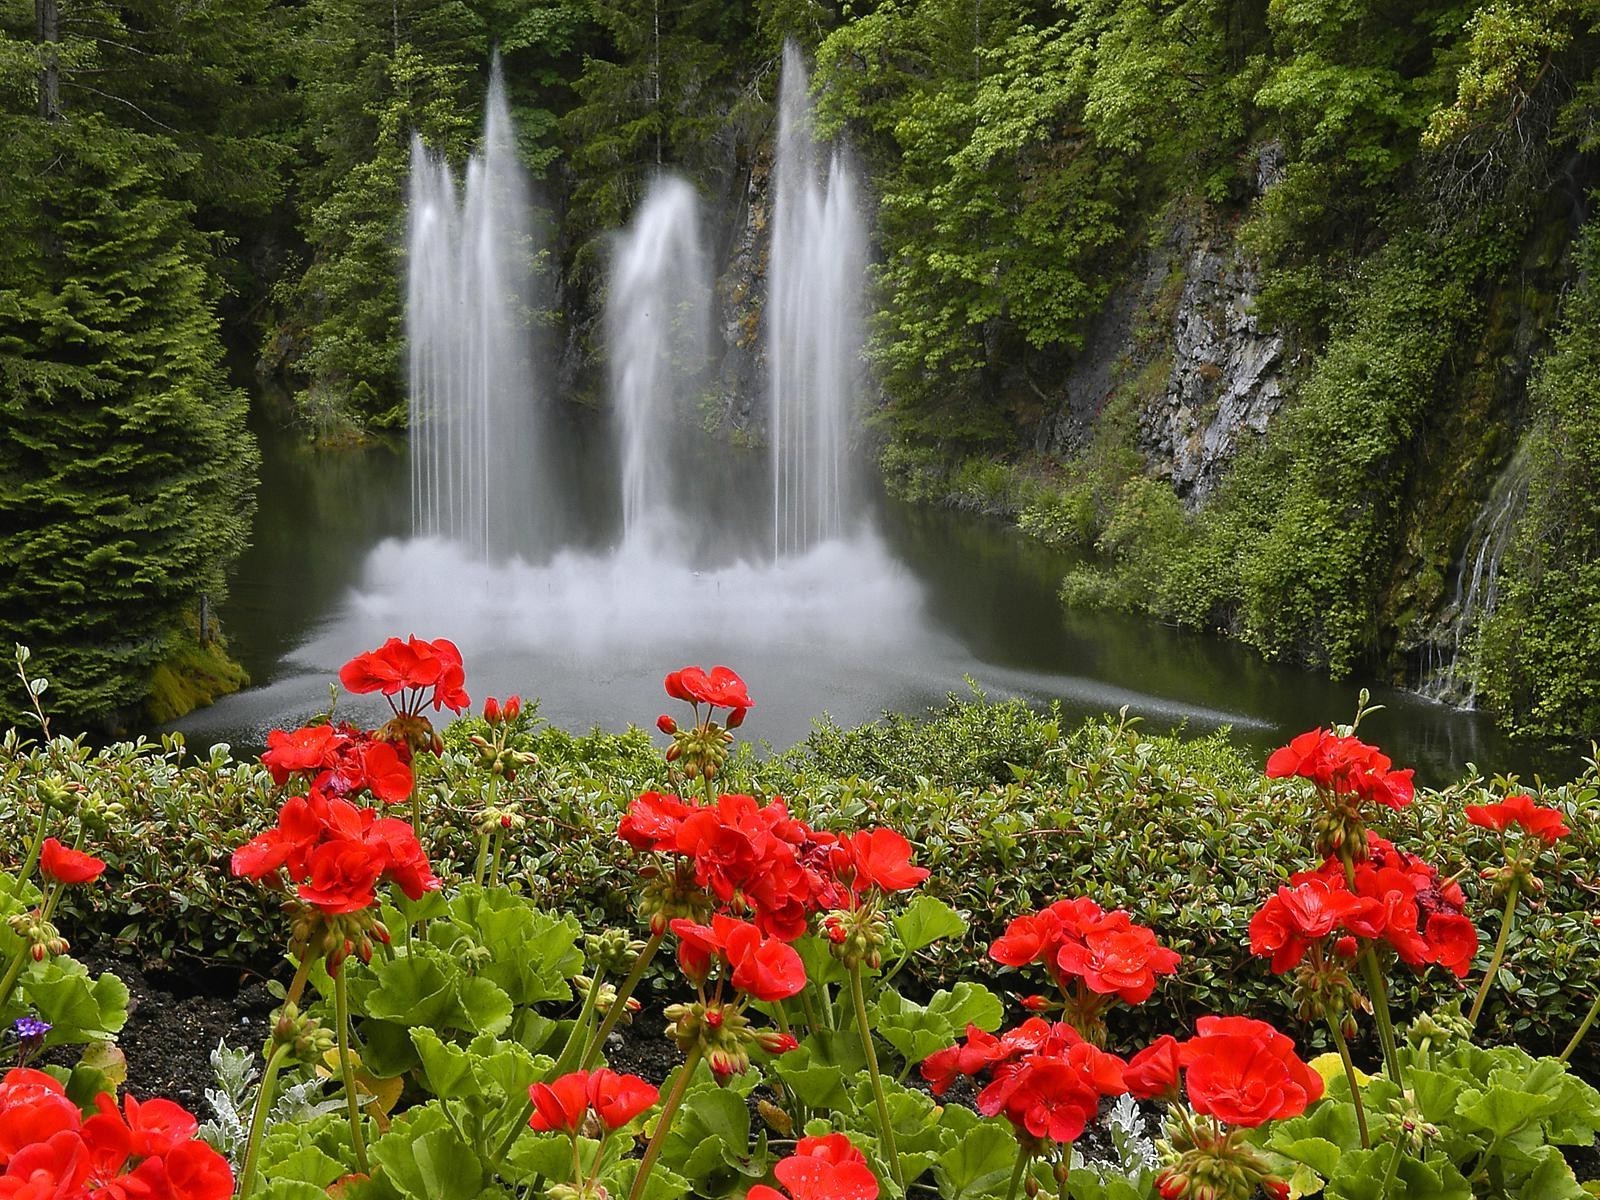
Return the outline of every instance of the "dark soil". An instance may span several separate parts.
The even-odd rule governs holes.
[[[259,1048],[267,1038],[267,1016],[276,1004],[258,975],[201,964],[148,963],[92,952],[76,955],[94,975],[109,970],[125,982],[130,993],[128,1022],[117,1038],[127,1061],[129,1090],[139,1097],[162,1096],[176,1100],[203,1119],[211,1115],[204,1105],[204,1091],[215,1086],[209,1055],[221,1040],[235,1048]]]

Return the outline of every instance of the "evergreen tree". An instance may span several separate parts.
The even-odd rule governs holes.
[[[0,173],[14,188],[7,221],[0,224],[0,509],[0,636],[32,645],[41,671],[55,680],[54,709],[71,719],[113,724],[150,694],[152,675],[196,625],[204,600],[221,596],[227,565],[246,542],[257,454],[244,426],[244,397],[225,382],[211,283],[196,256],[189,206],[162,193],[170,144],[120,128],[96,113],[51,109],[49,84],[40,81],[46,113],[0,117]]]

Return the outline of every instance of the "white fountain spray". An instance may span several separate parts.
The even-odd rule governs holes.
[[[491,73],[481,149],[469,161],[460,198],[447,161],[414,137],[409,194],[405,322],[407,342],[414,531],[440,536],[462,543],[479,556],[508,554],[526,548],[518,532],[529,527],[536,473],[526,461],[539,445],[526,330],[531,235],[527,184],[516,154],[515,139],[498,60]]]
[[[866,258],[866,237],[854,174],[837,149],[829,156],[825,176],[812,127],[808,77],[797,48],[792,42],[785,47],[780,96],[773,226],[766,307],[769,428],[774,483],[774,550],[780,557],[841,536],[851,504],[846,458],[855,394],[861,374],[861,296]]]
[[[698,201],[693,188],[679,177],[665,175],[655,180],[626,233],[618,240],[610,274],[605,313],[611,396],[617,408],[621,456],[624,547],[646,547],[657,553],[674,544],[675,506],[671,465],[684,460],[673,452],[688,404],[704,382],[709,352],[709,269],[700,239]]]

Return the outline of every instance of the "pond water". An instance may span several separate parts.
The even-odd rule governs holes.
[[[539,697],[542,716],[568,729],[644,727],[673,705],[660,689],[664,673],[686,663],[728,663],[744,676],[757,703],[742,733],[781,749],[803,739],[820,713],[850,725],[893,711],[920,712],[953,692],[1060,702],[1073,717],[1128,709],[1153,729],[1230,727],[1237,739],[1263,752],[1304,728],[1350,718],[1359,686],[1266,662],[1238,645],[1118,614],[1063,611],[1055,591],[1068,560],[996,520],[873,497],[851,535],[774,563],[769,550],[771,508],[759,501],[760,456],[707,442],[705,466],[681,486],[699,498],[700,519],[682,522],[668,546],[616,548],[620,501],[610,494],[609,441],[598,421],[575,414],[559,519],[527,522],[559,527],[562,550],[534,561],[484,562],[441,540],[411,538],[410,475],[403,448],[312,451],[287,432],[258,421],[264,462],[253,544],[241,560],[221,615],[232,647],[255,685],[175,723],[197,747],[225,740],[241,753],[258,749],[270,728],[294,725],[326,709],[339,665],[391,635],[452,638],[464,652],[471,695]],[[1574,760],[1503,738],[1483,714],[1457,711],[1405,692],[1374,688],[1387,711],[1370,718],[1367,735],[1432,783],[1455,777],[1470,761],[1489,771],[1570,773]],[[341,697],[338,710],[360,720],[379,717],[381,700]]]

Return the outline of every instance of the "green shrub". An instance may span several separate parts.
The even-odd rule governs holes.
[[[950,702],[921,720],[897,714],[850,730],[824,721],[805,743],[780,756],[760,757],[746,746],[729,762],[723,789],[788,797],[793,811],[822,828],[882,823],[906,832],[933,873],[925,889],[969,917],[973,930],[964,944],[941,943],[917,954],[909,966],[914,985],[930,990],[960,977],[1031,992],[1032,985],[988,961],[983,949],[1012,916],[1074,894],[1126,908],[1184,955],[1184,965],[1147,1006],[1121,1013],[1123,1039],[1189,1022],[1204,1011],[1247,1011],[1291,1023],[1287,986],[1248,952],[1248,921],[1268,893],[1311,860],[1308,793],[1297,781],[1272,781],[1221,732],[1202,737],[1146,736],[1132,721],[1104,719],[1065,729],[1060,711],[1038,712],[1017,701],[991,703],[980,697]],[[227,854],[275,813],[278,796],[264,770],[218,755],[197,763],[171,738],[165,745],[125,744],[97,751],[69,742],[70,776],[124,807],[93,848],[112,864],[104,886],[86,890],[64,917],[69,938],[93,930],[151,956],[196,954],[245,962],[271,961],[281,938],[281,915],[262,891],[228,876]],[[617,821],[638,791],[667,787],[666,766],[646,732],[575,734],[545,726],[518,736],[540,762],[498,789],[497,804],[518,810],[527,822],[511,839],[505,869],[542,907],[573,914],[583,925],[629,924],[636,879],[628,854],[613,837]],[[1534,1049],[1564,1044],[1589,1004],[1600,939],[1589,913],[1600,873],[1600,770],[1591,765],[1582,778],[1537,797],[1566,811],[1573,829],[1537,903],[1518,920],[1508,964],[1486,1010],[1483,1028]],[[1482,780],[1419,793],[1413,808],[1383,815],[1382,831],[1460,878],[1483,934],[1480,961],[1487,961],[1498,915],[1477,870],[1498,860],[1497,842],[1466,823],[1461,808],[1485,795]],[[473,823],[490,785],[468,738],[482,723],[465,719],[447,730],[445,755],[420,759],[418,777],[430,852],[443,870],[470,871],[478,837]],[[21,799],[5,815],[15,845],[32,809],[44,755],[12,734],[0,746],[0,786]],[[1402,1015],[1460,993],[1453,977],[1402,974],[1396,1002]]]

